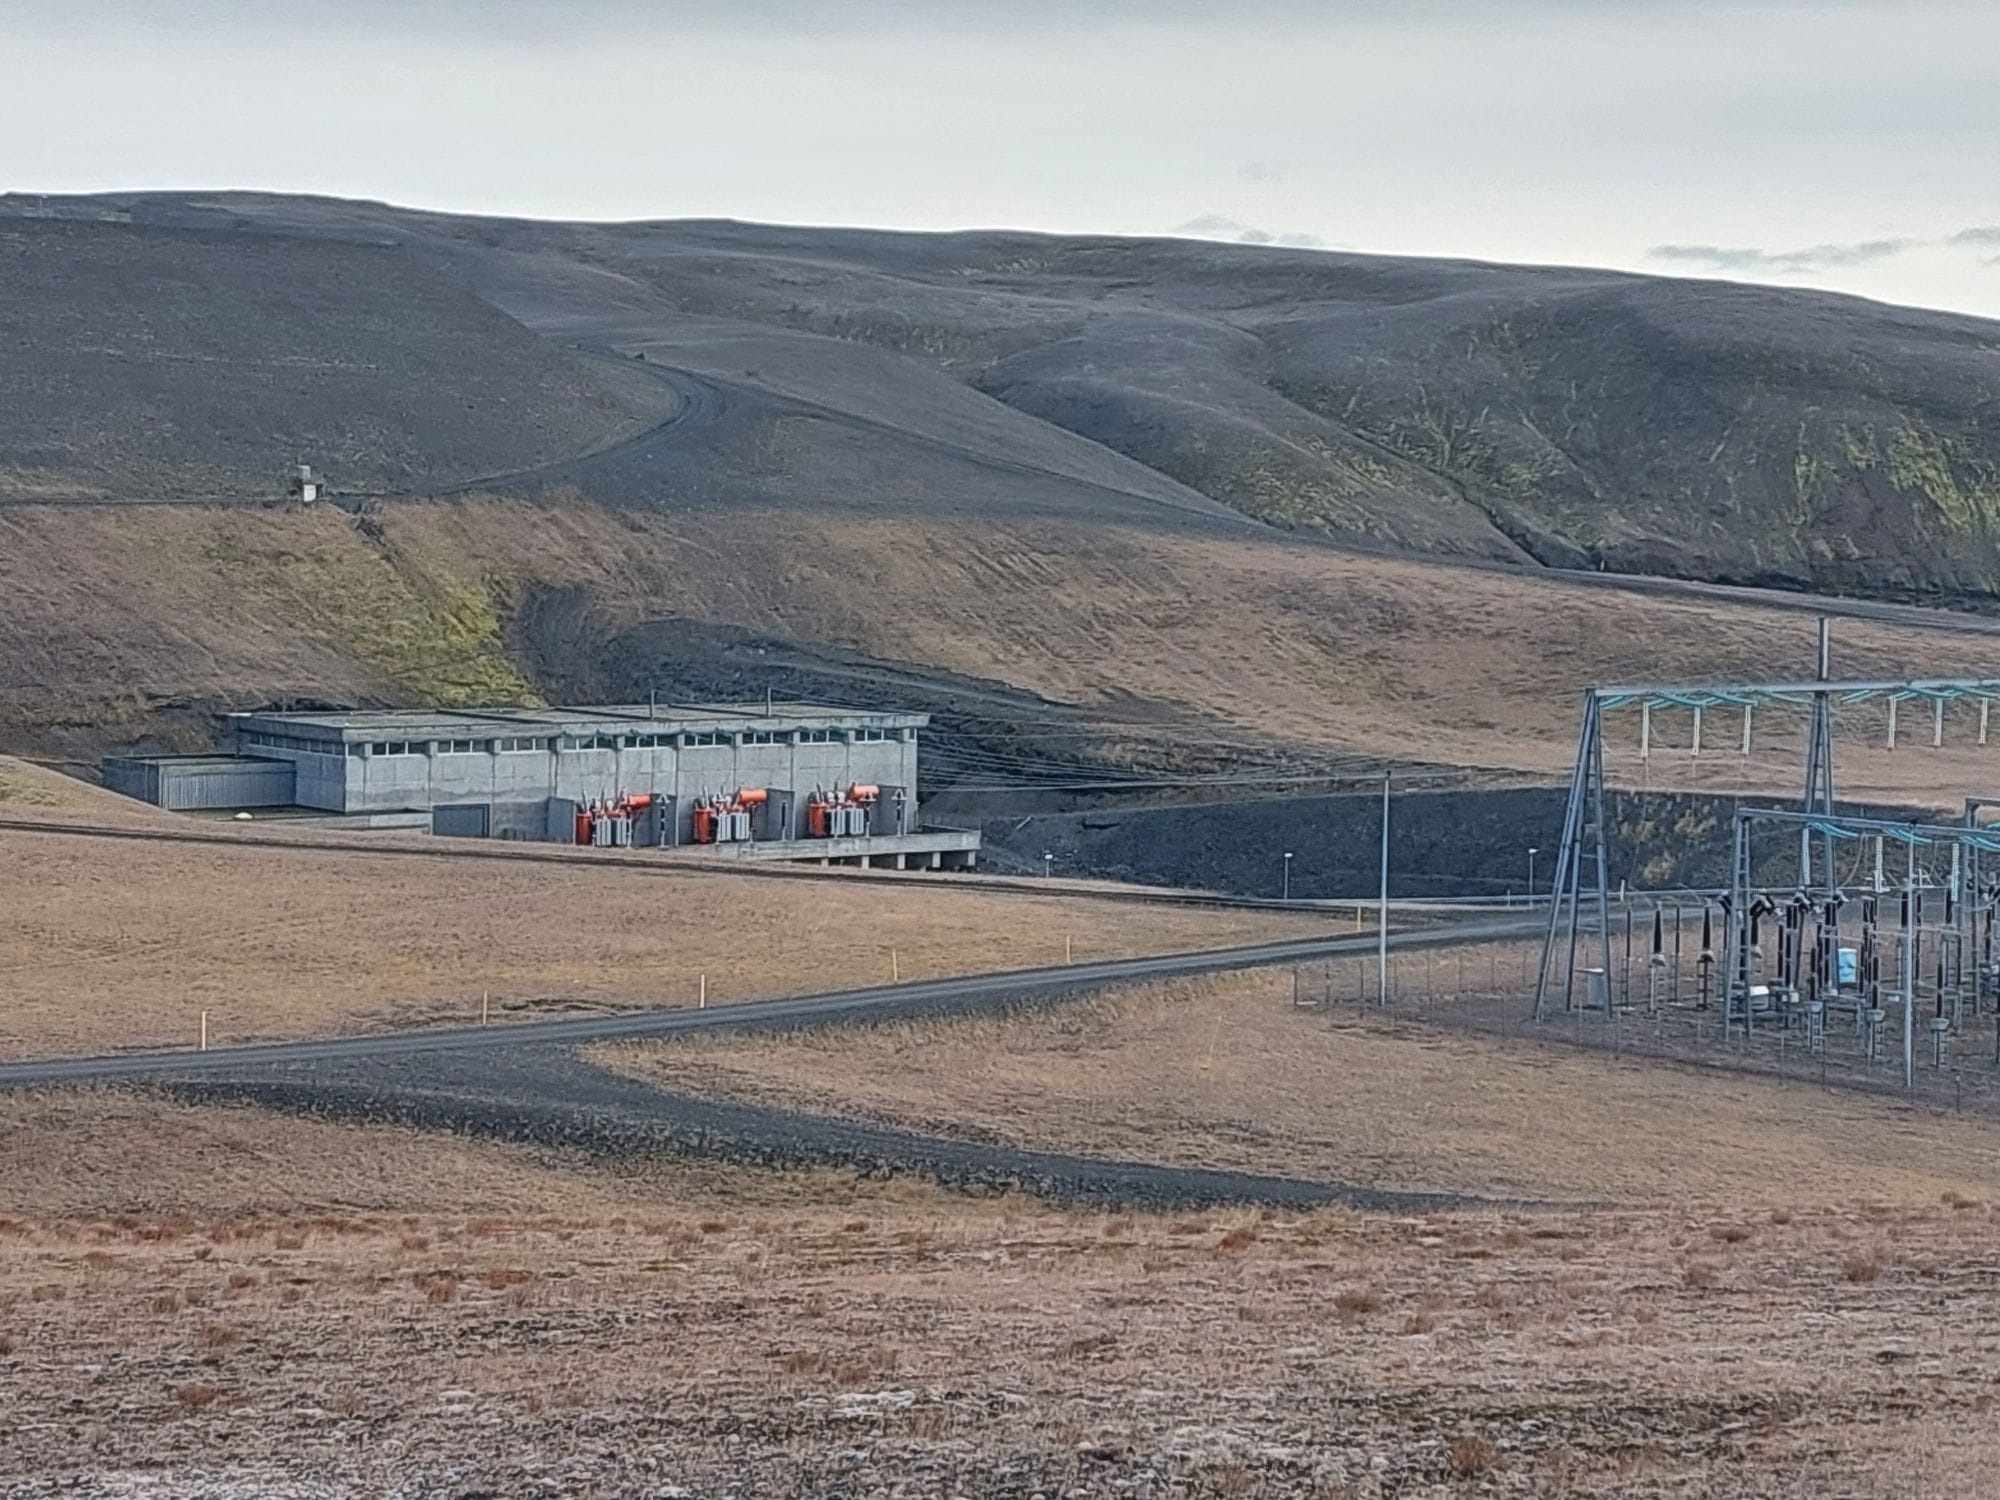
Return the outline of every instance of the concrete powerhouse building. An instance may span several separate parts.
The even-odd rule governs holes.
[[[654,706],[642,704],[571,708],[231,714],[232,754],[191,757],[128,757],[106,760],[103,778],[112,788],[176,810],[297,807],[383,826],[426,824],[440,834],[577,842],[579,815],[616,807],[626,826],[612,842],[671,847],[692,846],[741,857],[812,858],[957,868],[975,863],[977,833],[922,828],[917,797],[918,733],[930,722],[926,714],[856,712],[808,704]],[[739,820],[714,836],[713,808],[735,808]],[[830,826],[814,805],[837,800],[845,813]]]

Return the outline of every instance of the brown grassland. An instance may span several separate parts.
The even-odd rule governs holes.
[[[193,1044],[206,1009],[213,1044],[478,1020],[484,994],[497,1022],[573,1010],[695,1005],[705,973],[711,1004],[946,975],[1236,944],[1325,931],[1324,918],[1120,903],[1064,896],[899,885],[893,878],[806,880],[591,867],[587,854],[560,864],[401,856],[327,847],[274,848],[112,841],[0,829],[0,1056],[45,1056]]]
[[[1032,1147],[1467,1195],[1463,1207],[1418,1215],[1230,1209],[1108,1213],[832,1172],[783,1173],[672,1155],[585,1156],[106,1089],[0,1094],[0,1494],[253,1498],[278,1493],[1119,1496],[1956,1497],[1990,1490],[2000,1327],[1991,1251],[2000,1194],[2000,1133],[1979,1122],[1810,1087],[1462,1037],[1293,1006],[1288,971],[1128,989],[1055,1007],[837,1031],[596,1049],[596,1059],[673,1087]],[[801,882],[286,849],[189,847],[10,833],[0,838],[0,1006],[12,1050],[92,1049],[191,1028],[194,1006],[271,1036],[455,1017],[483,985],[511,1003],[687,1003],[686,938],[728,933],[720,998],[825,986],[830,961],[882,966],[893,941],[909,974],[1040,961],[1070,931],[1080,957],[1297,931],[1276,918],[857,882]]]
[[[1913,1112],[1877,1098],[1788,1083],[1405,1027],[1393,1032],[1344,1005],[1330,1013],[1293,1008],[1290,970],[1273,970],[1119,989],[1089,1000],[999,1014],[896,1021],[829,1032],[707,1036],[594,1049],[609,1066],[677,1089],[1082,1154],[1204,1165],[1402,1189],[1556,1201],[1733,1208],[1935,1204],[1943,1194],[2000,1199],[2000,1134],[1986,1121]],[[1353,979],[1336,972],[1336,992],[1354,994]]]
[[[668,1161],[607,1166],[488,1145],[96,1091],[0,1099],[10,1170],[0,1178],[0,1479],[82,1494],[200,1496],[478,1489],[482,1492],[1275,1496],[1958,1496],[1981,1492],[1996,1454],[1990,1424],[2000,1306],[1991,1294],[1992,1200],[1959,1192],[1878,1202],[1875,1179],[1800,1193],[1824,1207],[1770,1207],[1799,1179],[1782,1153],[1753,1178],[1710,1179],[1706,1200],[1625,1209],[1377,1215],[1235,1211],[1105,1215],[1006,1199],[958,1200],[918,1185],[729,1171]],[[1631,1073],[1592,1074],[1604,1137],[1636,1140],[1648,1116],[1621,1137]],[[1878,1169],[1926,1170],[1942,1144],[1891,1134]],[[1458,1073],[1428,1060],[1434,1090],[1479,1094],[1490,1075],[1471,1057]],[[1587,1059],[1550,1059],[1557,1078]]]

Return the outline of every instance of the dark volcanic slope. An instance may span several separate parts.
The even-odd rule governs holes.
[[[1348,539],[1446,553],[1728,580],[1947,597],[2000,593],[2000,324],[1825,295],[1599,273],[1153,241],[998,234],[916,235],[686,222],[573,226],[456,218],[325,199],[155,195],[62,203],[58,210],[233,232],[391,240],[551,339],[638,354],[702,416],[607,458],[529,476],[572,480],[606,499],[740,502],[996,513],[1047,511],[1213,523],[1222,510]]]
[[[282,496],[290,462],[313,461],[342,487],[397,489],[441,485],[563,458],[651,426],[672,410],[668,393],[622,369],[603,370],[544,340],[396,246],[84,221],[0,218],[0,494],[21,497],[133,499]]]

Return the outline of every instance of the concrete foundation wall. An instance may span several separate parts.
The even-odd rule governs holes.
[[[347,763],[343,755],[260,748],[254,752],[260,760],[286,763],[292,768],[293,780],[292,800],[296,806],[333,811],[343,811]]]

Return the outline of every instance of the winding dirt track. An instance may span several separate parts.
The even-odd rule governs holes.
[[[1299,1207],[1328,1204],[1407,1212],[1496,1205],[1452,1195],[1387,1192],[1349,1184],[1041,1152],[1017,1146],[935,1136],[757,1106],[683,1096],[612,1074],[582,1061],[572,1048],[584,1042],[665,1037],[709,1030],[811,1027],[1056,999],[1126,982],[1303,962],[1373,951],[1376,939],[1369,936],[1301,940],[1161,957],[984,975],[703,1009],[588,1017],[496,1027],[472,1027],[221,1049],[45,1061],[0,1066],[0,1089],[155,1079],[183,1098],[251,1103],[342,1119],[383,1120],[611,1157],[694,1153],[765,1167],[829,1166],[874,1175],[915,1174],[970,1191],[1022,1189],[1065,1202],[1158,1207],[1243,1201]],[[1521,937],[1535,917],[1480,920],[1389,936],[1395,948],[1432,948]]]

